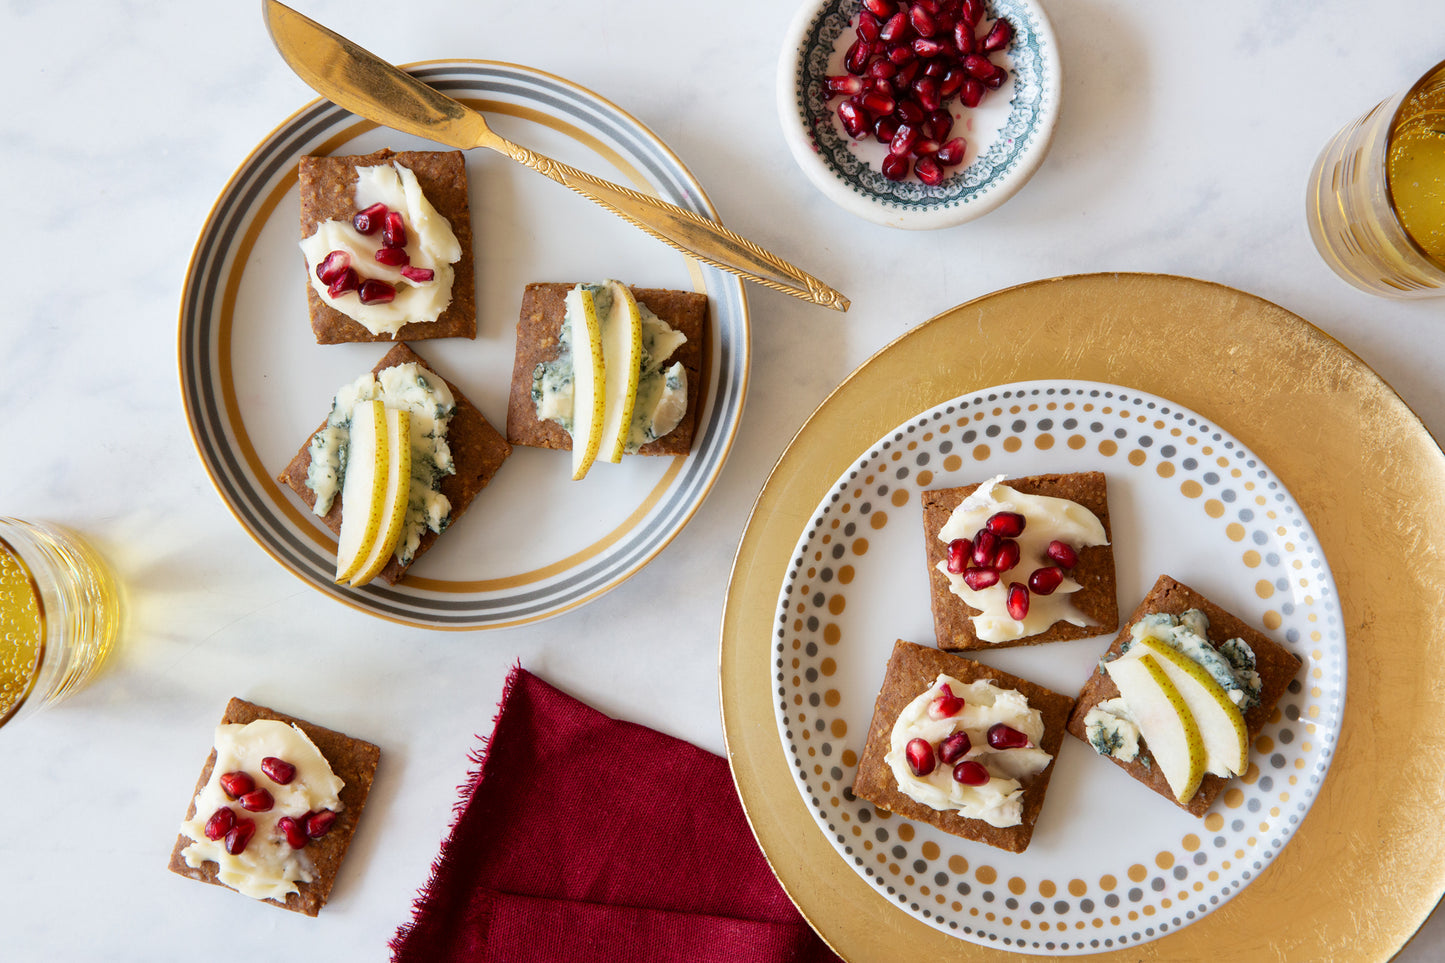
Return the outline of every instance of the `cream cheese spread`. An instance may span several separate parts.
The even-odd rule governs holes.
[[[892,730],[889,751],[885,756],[900,791],[915,801],[940,811],[951,810],[1000,828],[1019,825],[1022,819],[1023,788],[1020,780],[1045,770],[1053,757],[1037,747],[1044,736],[1042,715],[1018,690],[1002,689],[985,679],[966,684],[942,673],[932,685],[903,709]],[[922,738],[936,749],[943,740],[957,731],[968,732],[971,749],[952,764],[940,764],[924,777],[915,775],[906,758],[906,746],[914,738]],[[988,729],[999,722],[1027,735],[1031,746],[1001,750],[990,747],[987,737]],[[989,782],[978,786],[963,785],[952,778],[952,766],[967,759],[981,763],[990,773]],[[942,694],[944,684],[965,706],[956,716],[933,720],[928,713],[929,705]]]
[[[306,484],[317,495],[312,511],[322,517],[329,512],[344,477],[350,422],[353,410],[362,401],[381,399],[386,407],[410,410],[411,457],[412,473],[407,513],[394,555],[402,565],[409,564],[425,531],[443,532],[450,519],[450,501],[439,490],[441,479],[456,472],[446,435],[456,405],[446,381],[413,361],[381,370],[378,376],[368,372],[336,392],[326,426],[314,435],[309,445],[310,459]]]
[[[411,268],[429,269],[434,273],[430,281],[415,282],[404,276],[400,266],[387,266],[374,260],[379,243],[377,235],[362,235],[348,219],[329,220],[318,225],[316,232],[299,243],[307,261],[309,283],[322,301],[366,327],[373,334],[394,334],[406,323],[435,321],[451,302],[455,262],[461,259],[462,249],[450,225],[424,195],[414,173],[406,167],[394,163],[357,168],[356,210],[380,203],[403,214],[407,231],[406,250]],[[354,291],[332,299],[315,270],[331,251],[346,252],[362,278],[377,278],[390,284],[396,289],[395,299],[386,303],[363,304]]]
[[[1077,547],[1109,544],[1102,523],[1092,512],[1077,503],[1056,497],[1023,494],[1002,483],[1002,474],[979,485],[954,511],[937,536],[946,544],[956,539],[971,539],[997,512],[1015,512],[1023,515],[1027,523],[1024,532],[1016,538],[1020,549],[1020,561],[995,584],[984,589],[970,589],[961,575],[949,572],[944,561],[936,567],[948,578],[950,590],[968,605],[982,613],[971,618],[978,639],[993,643],[1011,641],[1039,634],[1060,620],[1084,627],[1094,623],[1072,603],[1071,596],[1082,587],[1065,572],[1061,585],[1050,595],[1032,595],[1026,617],[1021,621],[1013,619],[1007,611],[1008,584],[1012,581],[1023,582],[1034,569],[1055,564],[1045,555],[1049,542],[1056,539]]]
[[[210,779],[195,798],[195,815],[182,824],[181,832],[194,841],[181,851],[187,865],[197,869],[206,861],[216,862],[218,880],[252,898],[282,900],[297,889],[297,882],[311,882],[314,869],[304,850],[292,848],[276,825],[283,816],[297,817],[321,810],[341,811],[342,805],[338,794],[345,784],[331,769],[323,755],[299,727],[274,720],[260,720],[245,724],[218,725],[214,742],[216,757]],[[255,820],[255,833],[240,855],[227,852],[224,838],[212,841],[205,834],[206,823],[218,809],[229,806],[238,817]],[[272,793],[273,806],[265,812],[248,812],[226,794],[219,781],[222,775],[240,771],[252,776],[257,786]],[[261,761],[271,755],[295,765],[295,776],[285,785],[277,784],[262,773]]]
[[[630,453],[674,430],[685,414],[687,402],[687,371],[681,362],[664,364],[687,339],[685,335],[674,329],[639,301],[642,332],[642,357],[634,410],[624,451]],[[573,412],[573,356],[570,310],[563,323],[559,337],[559,353],[556,359],[539,364],[534,368],[531,395],[538,419],[553,421],[571,432]],[[611,310],[611,293],[607,285],[584,285],[592,293],[597,314],[604,318]]]

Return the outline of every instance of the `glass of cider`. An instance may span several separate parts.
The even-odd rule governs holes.
[[[1445,297],[1445,65],[1443,61],[1425,74],[1410,89],[1384,101],[1336,134],[1320,155],[1310,177],[1306,202],[1309,227],[1316,247],[1332,269],[1351,284],[1370,293],[1396,298]]]
[[[78,690],[93,677],[116,642],[121,622],[121,603],[117,584],[103,558],[77,534],[57,525],[0,517],[0,727],[32,714]]]

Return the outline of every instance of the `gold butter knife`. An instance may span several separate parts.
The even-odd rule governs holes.
[[[274,43],[284,60],[305,83],[337,105],[384,126],[461,149],[484,147],[497,151],[588,198],[674,248],[702,262],[794,297],[845,312],[850,302],[831,287],[716,222],[672,204],[590,175],[509,141],[493,132],[478,112],[441,93],[276,0],[265,0],[267,25]]]

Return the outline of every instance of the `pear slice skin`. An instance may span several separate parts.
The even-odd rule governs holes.
[[[642,323],[640,309],[629,288],[613,279],[603,282],[612,295],[612,306],[607,316],[601,319],[603,356],[605,361],[605,413],[603,417],[599,458],[610,463],[620,463],[630,433],[637,396],[642,358]]]
[[[379,399],[360,402],[351,413],[346,469],[341,492],[343,512],[338,539],[336,582],[347,581],[360,571],[378,536],[382,524],[387,469],[389,457],[384,404]]]
[[[1197,662],[1160,640],[1146,636],[1131,647],[1131,653],[1140,649],[1140,655],[1149,654],[1168,675],[1193,715],[1204,743],[1206,755],[1206,771],[1221,776],[1234,776],[1243,773],[1248,763],[1249,737],[1243,713],[1226,692]]]
[[[606,397],[605,393],[607,377],[600,322],[592,293],[584,285],[578,285],[566,294],[567,316],[570,322],[574,364],[574,392],[572,438],[572,480],[582,480],[595,462],[601,446]]]
[[[1205,772],[1205,750],[1203,740],[1193,716],[1183,697],[1152,655],[1144,654],[1132,659],[1120,659],[1107,663],[1105,667],[1138,724],[1147,747],[1179,803],[1187,803],[1197,791]]]
[[[410,411],[405,409],[387,409],[385,413],[388,451],[388,461],[380,531],[360,570],[350,578],[350,586],[359,587],[376,578],[389,562],[403,529],[410,498],[412,454],[410,434]]]

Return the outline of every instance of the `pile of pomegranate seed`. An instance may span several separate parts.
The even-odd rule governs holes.
[[[203,833],[213,841],[224,839],[227,852],[235,856],[245,851],[255,831],[255,821],[238,815],[228,805],[217,809],[206,822]],[[329,810],[317,810],[297,816],[283,816],[277,820],[276,827],[294,849],[304,848],[309,841],[326,835],[332,829],[338,814]],[[218,779],[223,791],[243,809],[250,812],[268,812],[274,807],[274,798],[268,789],[256,786],[254,777],[242,770],[223,773]],[[260,767],[263,774],[277,785],[288,785],[296,776],[297,770],[294,764],[274,756],[262,758]]]
[[[977,107],[989,89],[997,89],[1007,77],[1007,70],[989,59],[988,54],[1005,49],[1013,39],[1013,26],[1001,17],[979,36],[985,12],[982,0],[864,0],[856,24],[856,38],[843,57],[847,74],[826,78],[827,96],[843,96],[836,112],[849,136],[859,139],[870,134],[890,149],[881,167],[885,177],[901,182],[911,171],[930,187],[943,182],[944,169],[962,164],[967,146],[963,137],[950,137],[955,120],[949,108],[956,98],[967,108]]]
[[[984,526],[970,539],[954,539],[948,544],[946,567],[951,574],[959,575],[971,590],[980,591],[999,583],[1003,575],[1021,562],[1020,547],[1015,539],[1026,529],[1026,518],[1017,512],[998,512],[988,518]],[[1007,585],[1006,608],[1011,618],[1022,622],[1027,616],[1032,595],[1048,596],[1062,584],[1065,570],[1072,569],[1078,562],[1077,550],[1057,538],[1048,544],[1044,555],[1055,564],[1038,567],[1028,577],[1026,583],[1014,581]]]
[[[403,215],[381,203],[376,203],[356,212],[352,218],[352,226],[363,235],[370,236],[380,231],[382,246],[374,253],[376,263],[399,268],[403,277],[415,284],[427,283],[434,279],[434,269],[411,266],[405,247],[408,235]],[[352,265],[350,256],[343,250],[330,251],[316,267],[317,279],[327,285],[327,295],[334,299],[354,290],[362,304],[379,304],[394,301],[396,288],[388,282],[377,278],[363,278]]]

